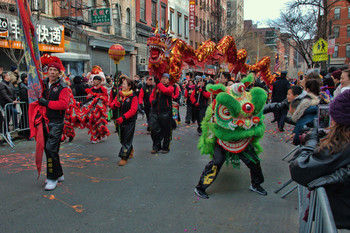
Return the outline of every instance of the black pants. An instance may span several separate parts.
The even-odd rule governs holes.
[[[153,143],[153,150],[159,151],[162,150],[169,150],[170,148],[170,142],[172,138],[172,111],[160,113],[153,112],[151,111],[150,119],[151,129],[151,136]]]
[[[120,139],[122,147],[121,148],[119,153],[119,157],[126,160],[128,159],[131,152],[133,148],[133,144],[132,146],[134,134],[136,121],[127,121],[125,122],[124,122],[120,125],[121,131]]]
[[[223,164],[226,160],[226,151],[220,145],[216,144],[214,149],[214,153],[213,158],[206,166],[204,170],[196,187],[203,190],[207,189],[215,180]],[[250,170],[251,179],[251,183],[254,185],[263,183],[264,179],[261,168],[259,160],[252,146],[248,145],[251,148],[247,148],[246,151],[249,151],[250,156],[256,161],[254,162],[250,160],[241,153],[239,154],[239,158],[243,161]]]
[[[147,125],[147,130],[150,131],[150,109],[151,111],[150,107],[146,107],[145,105],[144,111],[146,115]]]
[[[288,111],[284,109],[282,110],[278,113],[278,117],[276,119],[278,124],[278,128],[281,129],[283,129],[285,124],[285,122],[288,112]]]
[[[193,105],[189,100],[186,106],[186,113],[185,122],[187,123],[191,123],[189,122],[194,121],[193,116]]]
[[[63,175],[63,172],[62,167],[60,163],[59,152],[60,147],[60,143],[63,131],[64,123],[60,123],[48,123],[49,131],[48,133],[45,126],[44,128],[45,146],[44,150],[45,150],[47,161],[47,179],[56,180],[61,176]]]
[[[194,115],[195,119],[197,122],[198,126],[197,130],[200,134],[202,132],[201,125],[202,120],[204,119],[207,107],[208,106],[199,106],[194,108]]]

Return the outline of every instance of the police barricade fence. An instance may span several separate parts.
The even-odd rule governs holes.
[[[310,192],[308,190],[305,186],[298,185],[299,207],[299,233],[338,233],[335,223],[328,198],[325,190],[322,186]],[[307,221],[305,218],[307,215]]]
[[[77,102],[82,102],[83,103],[86,99],[87,96],[74,96],[74,98],[76,101]]]
[[[6,141],[12,148],[16,145],[12,142],[12,136],[15,132],[19,133],[22,132],[27,131],[27,137],[29,137],[29,125],[28,110],[29,106],[27,102],[21,102],[19,103],[10,103],[6,104],[2,109],[1,107],[1,135],[2,139]]]

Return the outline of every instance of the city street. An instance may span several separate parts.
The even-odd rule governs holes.
[[[129,160],[125,167],[117,167],[120,144],[112,122],[108,123],[111,135],[106,142],[92,145],[87,130],[76,129],[77,137],[71,142],[62,143],[60,152],[65,179],[55,190],[50,192],[44,191],[44,183],[46,176],[46,162],[44,154],[42,174],[38,180],[34,157],[35,149],[35,141],[18,140],[14,142],[16,146],[13,150],[5,143],[0,146],[0,233],[27,232],[95,232],[170,233],[193,232],[212,233],[216,232],[269,233],[294,233],[298,231],[298,196],[296,190],[284,199],[279,198],[283,192],[276,194],[272,191],[289,179],[288,163],[280,159],[294,147],[285,141],[286,133],[277,133],[271,123],[271,117],[266,117],[267,130],[262,143],[265,151],[261,154],[262,164],[265,181],[262,186],[267,190],[269,196],[262,196],[249,191],[250,179],[249,171],[242,162],[240,169],[235,169],[230,165],[224,165],[216,181],[207,191],[210,197],[206,200],[197,198],[193,191],[205,166],[209,160],[209,156],[200,154],[197,148],[198,136],[195,123],[187,126],[183,123],[174,131],[170,152],[166,154],[151,154],[152,144],[151,138],[146,131],[145,121],[139,114],[134,139],[135,157]],[[181,107],[181,115],[184,122],[185,107]]]

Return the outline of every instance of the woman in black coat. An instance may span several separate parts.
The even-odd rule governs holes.
[[[293,180],[300,184],[312,189],[322,186],[324,186],[329,200],[336,225],[340,229],[350,229],[350,90],[347,90],[332,101],[330,105],[330,114],[333,120],[330,131],[326,137],[318,144],[318,138],[317,129],[315,128],[305,137],[305,144],[296,154],[296,158],[290,165],[290,171]]]

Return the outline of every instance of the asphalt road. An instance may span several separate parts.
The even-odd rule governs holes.
[[[224,165],[216,181],[207,191],[210,196],[208,200],[198,199],[193,190],[205,165],[209,160],[209,156],[200,154],[197,148],[198,136],[195,125],[181,125],[174,131],[170,152],[166,154],[151,154],[151,138],[146,132],[145,120],[139,116],[134,139],[135,154],[125,167],[117,167],[120,144],[111,122],[109,126],[111,135],[106,142],[91,145],[86,130],[76,130],[77,136],[71,143],[62,143],[60,152],[66,181],[59,184],[55,191],[44,191],[45,169],[45,158],[43,165],[43,171],[38,181],[34,163],[35,141],[15,140],[16,147],[12,149],[6,144],[0,145],[0,233],[27,232],[97,232],[168,233],[195,232],[212,233],[216,232],[273,233],[293,233],[298,231],[298,204],[297,191],[293,192],[284,199],[272,191],[289,178],[288,164],[280,159],[293,147],[285,141],[286,133],[277,133],[270,122],[270,117],[266,118],[267,131],[262,143],[265,150],[261,155],[265,182],[262,186],[268,191],[268,196],[261,196],[248,190],[250,182],[249,171],[242,162],[240,169],[235,169],[230,165]],[[180,110],[184,119],[184,107]]]

